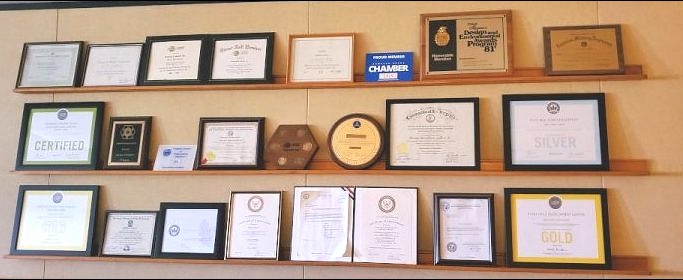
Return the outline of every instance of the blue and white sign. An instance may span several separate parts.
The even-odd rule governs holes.
[[[413,71],[413,52],[395,52],[393,53],[370,53],[366,54],[365,82],[371,82],[396,81],[412,81]]]

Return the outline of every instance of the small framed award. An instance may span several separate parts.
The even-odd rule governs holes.
[[[330,130],[327,141],[329,149],[330,158],[336,163],[346,169],[364,169],[368,168],[377,162],[380,158],[382,154],[384,146],[384,130],[375,119],[368,115],[364,114],[350,114],[343,117],[336,122]]]
[[[78,85],[81,71],[81,55],[84,43],[83,41],[69,41],[67,42],[33,42],[24,44],[21,61],[16,84],[16,88],[47,87],[73,87]]]
[[[167,258],[213,259],[224,259],[225,249],[225,217],[226,203],[161,203],[158,217],[159,221],[155,239],[154,257]]]
[[[267,33],[254,33],[232,34],[213,35],[210,37],[211,45],[211,70],[208,82],[217,84],[222,83],[272,83],[273,79],[272,74],[273,53],[274,45],[274,32]]]
[[[141,57],[143,47],[143,43],[130,43],[126,44],[94,44],[88,45],[86,57],[84,76],[82,86],[135,86],[137,83],[138,73]]]
[[[52,255],[75,256],[91,256],[95,254],[93,243],[98,204],[99,186],[87,185],[21,185],[19,189],[10,251],[11,255]]]
[[[354,33],[336,33],[338,34],[290,35],[289,40],[289,49],[288,66],[287,83],[314,83],[337,82],[354,82]]]
[[[546,75],[588,75],[611,74],[624,74],[624,58],[620,25],[593,25],[589,26],[574,26],[544,27],[543,31]]]
[[[111,117],[109,131],[110,132],[109,151],[107,155],[107,159],[104,169],[148,169],[148,162],[149,142],[151,127],[152,117]]]
[[[99,155],[100,140],[104,102],[77,102],[75,103],[25,103],[15,170],[94,170],[97,166]]]
[[[443,98],[441,99],[390,99],[386,101],[388,162],[385,168],[390,169],[422,169],[445,170],[480,170],[479,135],[479,98]]]
[[[101,252],[102,256],[142,257],[151,257],[153,253],[153,249],[157,217],[157,211],[107,211],[105,219],[105,230]]]
[[[282,192],[232,192],[231,194],[228,230],[228,237],[226,259],[270,259],[277,260],[279,253],[280,226],[281,216]]]
[[[596,269],[611,269],[611,256],[608,214],[607,193],[606,189],[563,189],[541,188],[537,189],[519,188],[505,188],[507,252],[507,265],[515,267],[561,268]]]
[[[486,265],[491,266],[496,264],[495,254],[495,238],[494,205],[493,194],[468,194],[446,193],[434,193],[434,265]]]
[[[138,85],[170,85],[193,84],[202,84],[207,80],[208,74],[209,51],[207,35],[174,35],[172,36],[148,36],[146,40],[145,47],[143,51],[142,66],[138,80]]]
[[[259,169],[263,168],[263,139],[265,118],[259,117],[255,118],[201,118],[199,125],[199,132],[197,165],[197,169]]]
[[[533,94],[503,95],[503,118],[505,153],[505,170],[516,171],[602,171],[609,170],[609,162],[607,132],[605,112],[605,98],[604,93],[579,93],[575,94]]]
[[[442,79],[462,77],[489,76],[508,76],[513,74],[512,43],[512,10],[496,10],[492,11],[422,14],[420,18],[421,22],[421,50],[420,76],[421,80],[432,79]]]

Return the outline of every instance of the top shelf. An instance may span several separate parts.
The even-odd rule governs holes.
[[[295,89],[352,88],[401,87],[432,86],[459,85],[491,84],[522,83],[565,82],[642,80],[648,77],[643,73],[641,65],[625,65],[625,74],[617,75],[584,75],[562,76],[546,76],[543,68],[519,68],[515,69],[512,76],[494,77],[471,77],[436,80],[418,80],[403,82],[362,82],[363,77],[358,75],[354,79],[359,82],[299,83],[285,83],[284,77],[276,77],[273,84],[223,84],[201,85],[176,85],[154,86],[121,86],[83,87],[59,87],[37,88],[16,88],[13,92],[25,94],[58,93],[81,93],[159,91],[201,91],[224,90],[270,90]]]

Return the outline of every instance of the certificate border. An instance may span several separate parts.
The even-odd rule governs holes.
[[[30,42],[24,43],[21,59],[20,65],[15,86],[15,88],[48,88],[57,87],[61,88],[66,87],[74,87],[80,84],[80,80],[83,75],[82,57],[83,47],[85,43],[84,41],[64,41],[62,42]],[[62,86],[21,86],[21,82],[25,64],[28,48],[34,45],[78,45],[78,54],[77,54],[74,72],[74,76],[72,77],[72,81],[70,85]]]
[[[157,236],[156,231],[158,227],[159,213],[158,211],[152,211],[130,210],[107,210],[105,213],[105,217],[104,221],[105,223],[103,235],[102,244],[100,250],[99,256],[131,257],[133,258],[137,257],[152,257],[154,253],[155,249],[155,240]],[[108,254],[104,253],[104,246],[107,239],[107,229],[109,225],[109,218],[110,214],[155,214],[155,222],[153,230],[153,235],[151,241],[152,243],[150,247],[152,249],[149,255],[130,255]]]
[[[24,108],[19,141],[15,169],[18,170],[95,170],[97,167],[99,156],[103,114],[105,102],[61,102],[59,103],[25,103]],[[61,161],[54,164],[44,163],[46,164],[32,164],[28,165],[24,164],[24,158],[26,146],[26,139],[29,134],[28,128],[30,122],[31,112],[35,109],[60,109],[65,108],[69,110],[83,108],[96,110],[95,117],[91,131],[92,144],[91,147],[89,162],[84,164],[63,164]]]
[[[545,74],[549,76],[556,75],[590,75],[613,74],[624,74],[625,70],[621,27],[618,23],[613,25],[597,25],[575,26],[567,26],[543,27],[544,56],[545,60]],[[553,70],[551,36],[550,36],[553,31],[576,30],[583,30],[586,29],[614,29],[618,64],[618,68],[610,70],[590,70],[592,69],[569,71],[557,71]]]
[[[288,84],[292,83],[303,84],[328,83],[353,83],[355,79],[355,74],[354,70],[355,64],[355,33],[328,33],[324,34],[289,34],[289,41],[287,63],[287,68],[286,83]],[[349,60],[349,64],[351,78],[348,80],[342,80],[326,81],[322,80],[314,81],[293,81],[293,67],[294,69],[293,59],[294,55],[293,50],[293,44],[296,39],[309,38],[332,38],[334,37],[350,37],[351,43],[350,55]]]
[[[563,189],[557,188],[504,188],[506,225],[506,237],[507,241],[506,248],[506,262],[508,266],[515,267],[544,268],[550,268],[593,269],[611,269],[612,264],[609,227],[609,219],[607,197],[607,190],[598,188]],[[515,240],[512,239],[512,229],[516,226],[512,224],[511,196],[514,194],[542,194],[550,196],[553,195],[579,194],[599,195],[601,206],[601,213],[595,213],[602,215],[603,246],[602,250],[604,251],[605,263],[601,264],[571,263],[556,263],[534,262],[517,262],[513,260],[514,251],[513,250]]]
[[[386,143],[386,139],[385,132],[381,125],[372,117],[370,115],[358,113],[354,113],[345,116],[336,121],[329,131],[328,133],[327,140],[328,150],[330,158],[337,164],[342,167],[346,169],[358,170],[359,169],[366,169],[374,165],[381,157],[384,152],[384,150]],[[341,123],[352,118],[358,118],[363,119],[367,121],[375,126],[379,133],[380,139],[380,146],[375,156],[367,162],[363,164],[359,165],[350,165],[340,160],[335,153],[332,147],[332,137],[335,131]]]
[[[122,43],[118,44],[90,44],[87,46],[86,53],[83,63],[83,73],[80,85],[83,87],[95,87],[104,86],[111,87],[132,86],[136,86],[140,70],[140,67],[143,54],[144,47],[144,43]],[[138,60],[137,71],[135,74],[135,78],[132,84],[110,85],[103,84],[99,85],[85,85],[85,78],[88,71],[88,64],[90,60],[91,50],[92,48],[105,47],[130,47],[133,46],[140,46],[140,56]]]
[[[479,98],[434,98],[432,99],[386,99],[386,127],[387,135],[386,139],[387,155],[386,169],[391,170],[481,170],[480,157],[480,132],[479,109]],[[393,104],[421,104],[425,103],[472,103],[474,108],[474,114],[473,118],[474,124],[474,165],[470,166],[403,166],[405,165],[397,166],[391,164],[391,140],[392,136],[391,131],[391,109]]]
[[[226,205],[225,203],[194,203],[172,202],[161,202],[156,224],[157,226],[155,233],[154,257],[163,258],[196,259],[224,259],[225,247]],[[217,209],[216,228],[216,234],[214,238],[214,253],[166,253],[162,252],[163,239],[164,233],[164,228],[166,217],[166,211],[170,209]]]
[[[496,259],[495,226],[494,193],[433,193],[433,222],[434,226],[433,231],[434,247],[433,251],[434,261],[434,265],[439,265],[492,266],[496,266]],[[489,221],[490,235],[489,239],[491,250],[490,261],[478,260],[462,260],[442,258],[440,248],[440,218],[441,212],[439,208],[439,203],[441,199],[484,199],[488,201],[489,211]]]
[[[195,158],[195,163],[196,169],[263,169],[263,152],[265,117],[211,117],[209,118],[200,118],[197,149],[197,154]],[[232,165],[228,164],[218,165],[205,165],[201,164],[201,156],[203,151],[204,125],[207,123],[213,123],[216,122],[256,122],[258,126],[256,153],[254,156],[256,157],[256,165]]]
[[[280,243],[281,231],[281,224],[283,195],[283,191],[232,191],[230,195],[230,199],[228,221],[226,239],[226,246],[225,259],[260,259],[279,260]],[[263,257],[231,257],[229,253],[230,247],[230,240],[232,233],[231,234],[232,229],[233,205],[234,194],[251,194],[255,195],[262,194],[277,194],[279,198],[278,213],[278,225],[277,238],[275,254],[275,258]]]
[[[10,251],[10,255],[47,255],[70,256],[91,256],[95,253],[93,243],[97,215],[99,187],[98,185],[20,185],[17,201],[12,236]],[[85,251],[55,250],[17,250],[17,244],[23,209],[24,196],[26,191],[59,191],[63,192],[74,191],[87,191],[91,192],[91,201],[88,226],[87,238],[87,243]]]
[[[503,94],[503,117],[505,170],[514,171],[609,171],[609,157],[605,102],[605,97],[604,93],[578,93],[574,94]],[[600,141],[601,164],[516,164],[512,162],[511,140],[511,130],[510,103],[513,101],[549,101],[551,100],[593,100],[597,102],[599,123],[597,125]]]
[[[209,69],[208,65],[210,57],[209,48],[209,35],[201,34],[192,34],[190,35],[179,35],[157,36],[148,36],[144,44],[141,63],[139,68],[138,85],[144,86],[155,85],[196,85],[205,83],[209,74]],[[201,48],[199,56],[199,61],[197,79],[156,80],[148,80],[147,77],[149,70],[149,65],[153,43],[166,42],[170,41],[201,41]]]
[[[208,66],[209,70],[207,74],[207,82],[210,84],[224,84],[239,83],[243,84],[262,83],[273,83],[273,76],[272,72],[273,62],[274,40],[275,32],[266,32],[262,33],[244,33],[230,34],[210,35],[210,50],[209,55],[210,57]],[[262,78],[252,79],[213,79],[213,70],[215,55],[215,46],[217,41],[244,40],[249,40],[266,39],[265,62],[264,72]]]
[[[149,149],[150,136],[152,121],[152,116],[143,116],[141,117],[110,117],[109,133],[109,139],[107,157],[102,169],[140,169],[145,170],[149,168],[149,155],[148,157]],[[122,165],[112,162],[112,147],[114,139],[114,122],[143,122],[144,127],[142,132],[140,145],[141,145],[140,153],[138,156],[139,160],[139,164],[133,165]]]

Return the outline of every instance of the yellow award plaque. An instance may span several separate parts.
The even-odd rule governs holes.
[[[347,169],[364,169],[369,167],[375,163],[380,157],[384,146],[384,133],[382,128],[376,120],[369,116],[364,114],[350,114],[337,121],[333,126],[328,135],[328,143],[331,159],[341,166]]]

